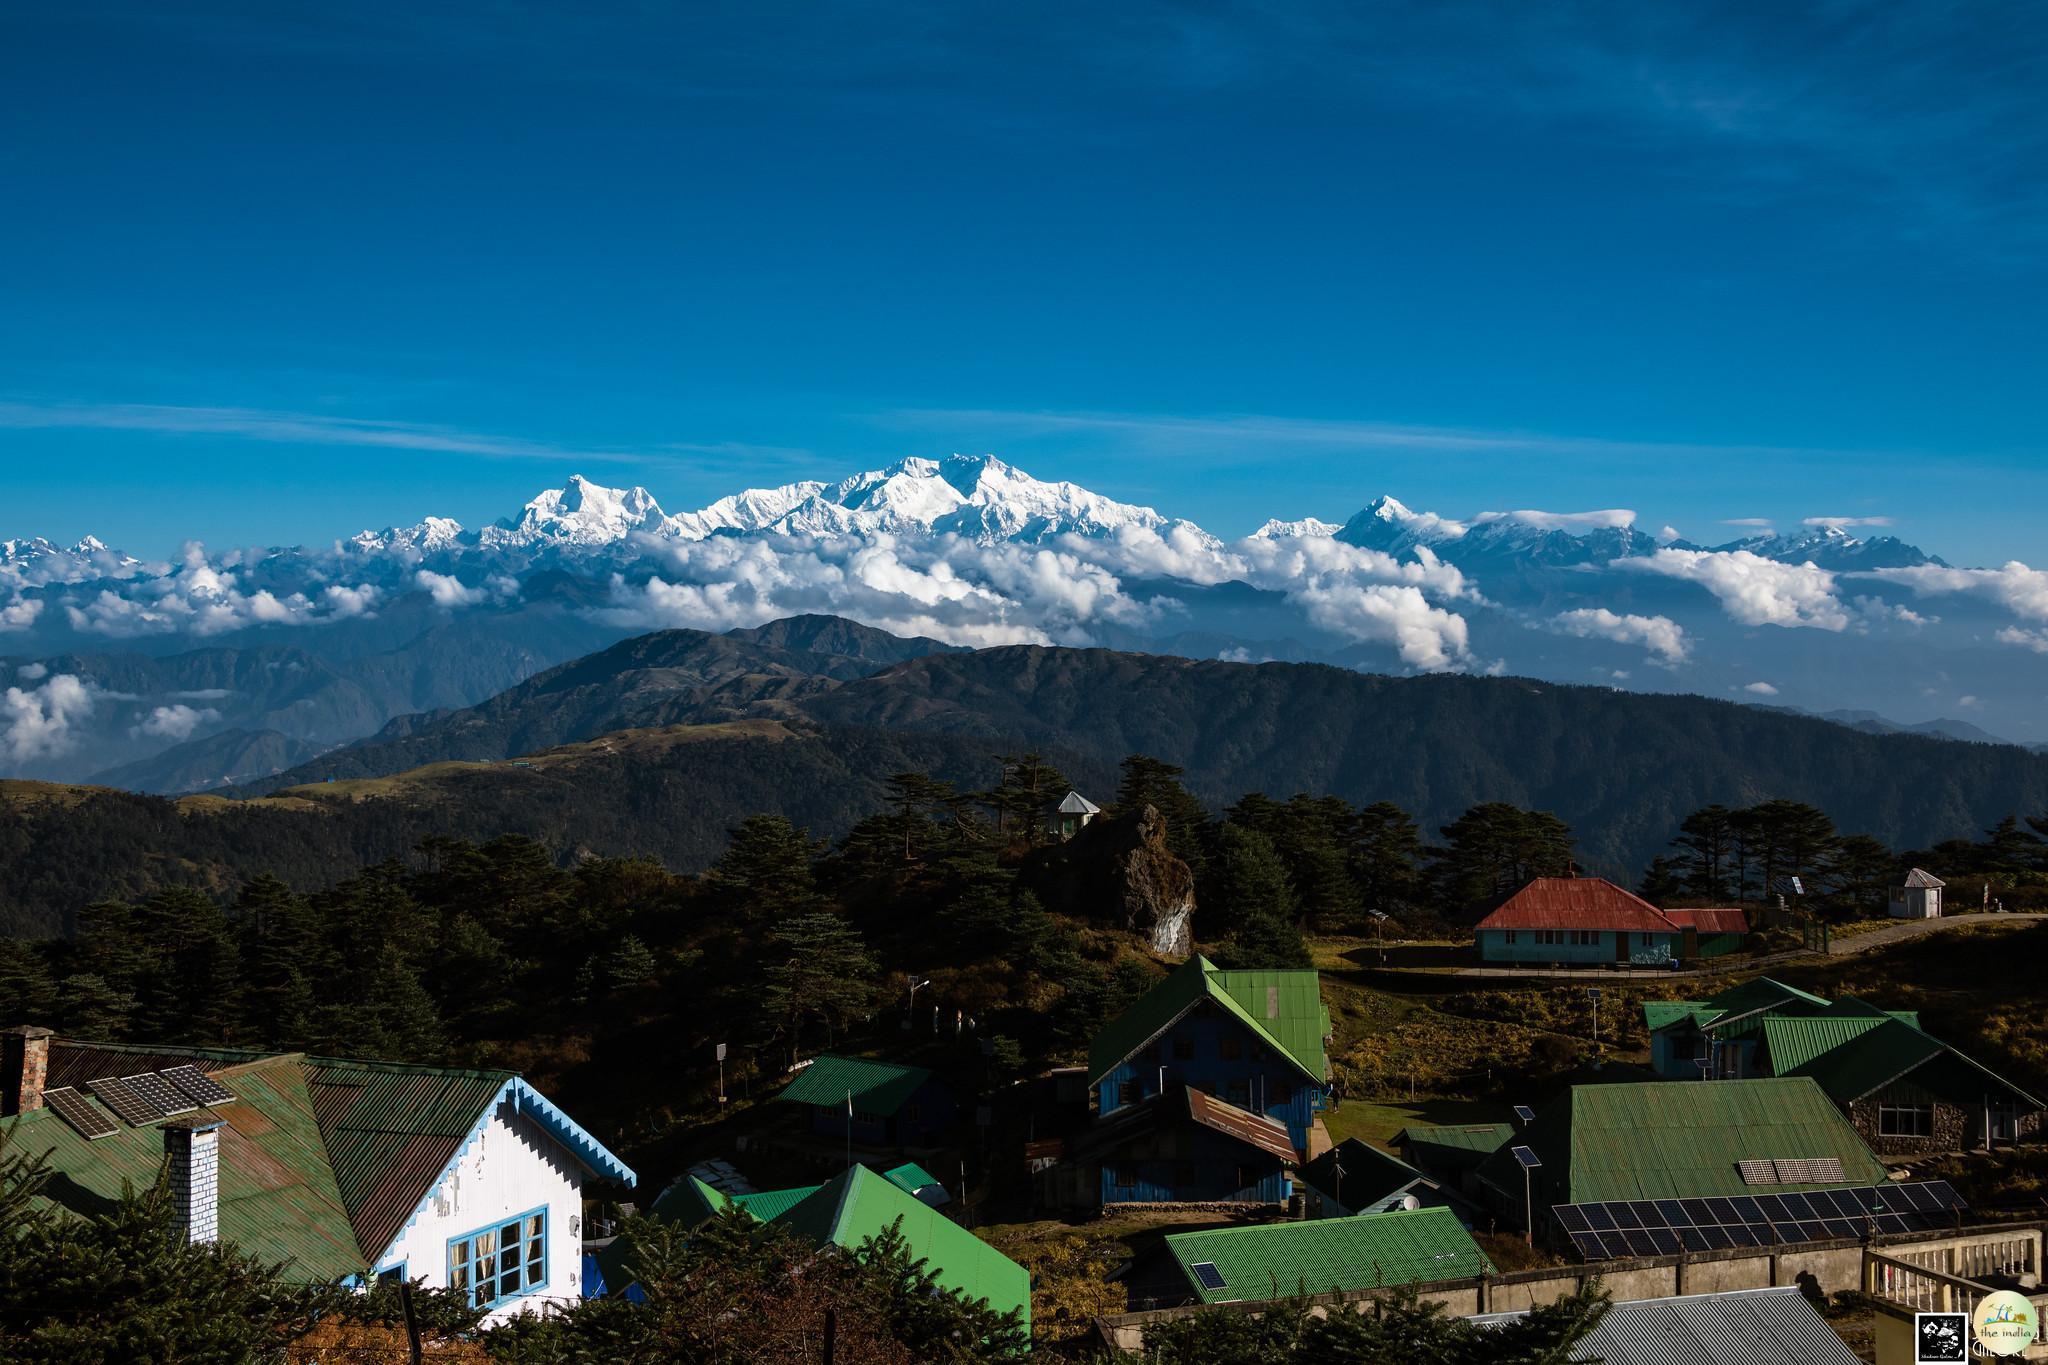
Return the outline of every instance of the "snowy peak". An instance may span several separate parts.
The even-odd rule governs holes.
[[[1391,496],[1381,495],[1352,517],[1335,533],[1338,540],[1361,547],[1399,555],[1421,545],[1437,547],[1464,537],[1468,529],[1464,523],[1430,513],[1416,513]]]
[[[1859,538],[1849,533],[1843,526],[1829,522],[1783,534],[1772,532],[1746,537],[1715,548],[1721,551],[1744,550],[1763,558],[1791,564],[1812,563],[1818,567],[1838,572],[1927,565],[1945,566],[1945,562],[1894,536]]]
[[[1250,539],[1257,540],[1276,540],[1294,538],[1332,538],[1343,528],[1340,524],[1323,521],[1315,518],[1305,518],[1299,520],[1287,521],[1271,518],[1252,533]]]
[[[521,543],[552,541],[583,545],[602,545],[622,540],[636,531],[656,528],[665,518],[654,497],[641,486],[622,491],[598,485],[579,474],[572,477],[563,488],[544,491],[527,503],[517,518],[507,518],[490,529],[503,534],[487,536],[488,540]]]

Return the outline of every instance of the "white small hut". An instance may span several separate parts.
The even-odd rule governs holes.
[[[1901,885],[1892,889],[1889,905],[1889,917],[1905,919],[1925,919],[1938,918],[1943,915],[1943,881],[1924,870],[1916,867],[1910,870]]]
[[[1071,838],[1090,822],[1100,811],[1100,807],[1075,791],[1070,790],[1057,806],[1052,823],[1055,835],[1063,841]]]

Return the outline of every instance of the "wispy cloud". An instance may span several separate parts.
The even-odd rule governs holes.
[[[932,429],[948,428],[1005,437],[1068,433],[1122,437],[1128,446],[1180,456],[1205,453],[1244,456],[1273,447],[1378,450],[1484,454],[1543,453],[1605,457],[1666,456],[1678,459],[1743,455],[1789,458],[1824,455],[1830,452],[1797,447],[1625,440],[1522,431],[1420,426],[1358,420],[1324,420],[1253,414],[1183,415],[1105,412],[919,408],[890,410],[877,418],[892,425]]]
[[[1731,526],[1767,530],[1771,528],[1774,524],[1771,519],[1759,517],[1745,517],[1723,519],[1720,524]]]
[[[89,429],[157,434],[224,436],[279,444],[364,446],[506,459],[646,464],[660,461],[651,453],[581,449],[430,424],[234,407],[196,407],[160,405],[0,402],[0,429]]]
[[[1873,516],[1811,516],[1803,519],[1802,525],[1813,528],[1888,527],[1895,523],[1891,516]]]

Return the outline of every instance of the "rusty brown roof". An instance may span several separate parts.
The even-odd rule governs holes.
[[[1566,929],[1677,933],[1679,927],[1650,903],[1601,877],[1538,877],[1511,895],[1477,925],[1478,929]]]
[[[1745,934],[1749,932],[1746,914],[1743,910],[1735,908],[1674,909],[1663,910],[1664,916],[1682,928],[1693,928],[1704,934]]]
[[[1239,1108],[1177,1082],[1166,1091],[1114,1111],[1073,1140],[1072,1149],[1077,1157],[1116,1149],[1138,1135],[1180,1123],[1193,1122],[1291,1163],[1300,1157],[1284,1124]]]

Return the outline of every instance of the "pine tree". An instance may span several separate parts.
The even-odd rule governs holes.
[[[821,1025],[828,1042],[869,1011],[873,1001],[877,966],[858,932],[838,914],[823,910],[800,914],[777,926],[771,937],[761,1007],[773,1035],[801,1048],[807,1024]]]

